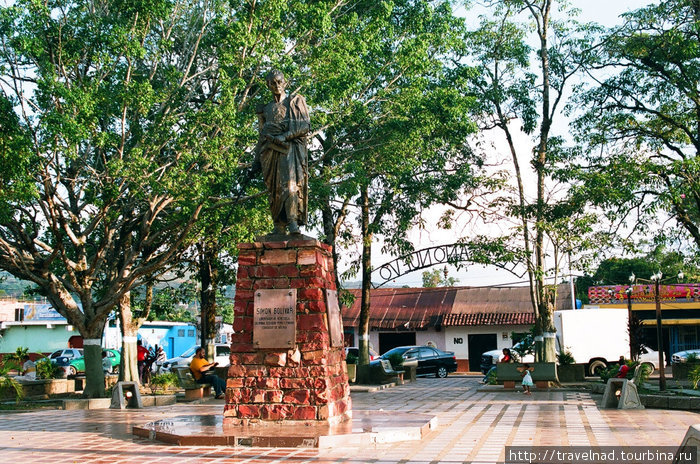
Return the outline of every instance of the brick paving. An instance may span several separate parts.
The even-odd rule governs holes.
[[[571,445],[678,446],[690,424],[700,423],[700,416],[693,412],[662,410],[599,410],[590,394],[575,392],[534,392],[531,397],[515,392],[506,393],[478,392],[477,378],[451,377],[445,379],[423,378],[411,384],[371,393],[352,393],[354,409],[431,413],[438,416],[439,426],[420,441],[383,444],[362,448],[338,448],[322,450],[277,448],[180,447],[156,443],[134,437],[130,432],[133,425],[164,418],[191,414],[222,414],[223,400],[197,405],[182,404],[139,410],[43,411],[0,414],[0,454],[4,463],[18,464],[41,463],[248,463],[370,463],[374,464],[485,463],[503,462],[504,445],[566,446]]]

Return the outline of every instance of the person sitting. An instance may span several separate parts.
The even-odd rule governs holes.
[[[629,368],[625,362],[625,360],[624,356],[620,356],[619,363],[619,369],[616,375],[615,374],[615,378],[627,378],[627,373],[628,375]]]
[[[112,365],[111,361],[108,356],[107,350],[103,350],[102,353],[102,368],[105,375],[111,374],[112,372]]]
[[[195,355],[190,365],[190,370],[191,370],[196,382],[201,384],[206,383],[211,384],[215,390],[215,398],[218,399],[222,397],[226,386],[225,381],[211,372],[218,364],[217,362],[211,363],[208,362],[205,357],[205,349],[202,347],[198,347],[195,353]]]
[[[23,379],[28,380],[36,380],[36,364],[32,361],[28,355],[24,355],[23,359],[24,361],[21,372]]]
[[[502,356],[499,358],[498,363],[509,363],[513,361],[511,351],[507,348],[502,349]],[[484,377],[481,383],[487,383],[489,377],[492,373],[496,371],[497,366],[493,365],[495,366],[491,367]]]

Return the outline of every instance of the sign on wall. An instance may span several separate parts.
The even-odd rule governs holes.
[[[343,337],[343,331],[342,322],[338,300],[337,291],[326,289],[326,297],[328,321],[331,344],[332,347],[338,347],[343,346],[344,342]]]
[[[253,343],[256,348],[289,348],[295,346],[296,334],[296,311],[297,289],[260,289],[255,291],[254,304],[253,337]]]

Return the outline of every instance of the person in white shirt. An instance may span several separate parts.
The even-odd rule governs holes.
[[[32,361],[28,355],[25,355],[23,359],[24,359],[24,363],[22,367],[22,375],[25,380],[36,380],[36,364]]]

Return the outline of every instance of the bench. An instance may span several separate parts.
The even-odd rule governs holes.
[[[395,382],[399,384],[403,383],[403,378],[404,370],[395,370],[389,360],[383,359],[379,359],[380,362],[372,365],[373,367],[371,375],[373,383],[383,384],[386,383]]]
[[[201,399],[205,396],[209,396],[211,393],[211,385],[204,383],[197,383],[194,378],[189,367],[177,367],[173,369],[177,375],[179,386],[185,390],[185,400],[196,400]]]
[[[549,386],[549,382],[559,382],[557,374],[557,366],[555,362],[549,363],[530,363],[530,367],[535,368],[531,372],[531,376],[537,389],[547,389]],[[498,363],[496,372],[499,383],[503,382],[504,388],[515,389],[515,382],[521,382],[523,377],[517,367],[522,367],[522,364],[516,363]]]

